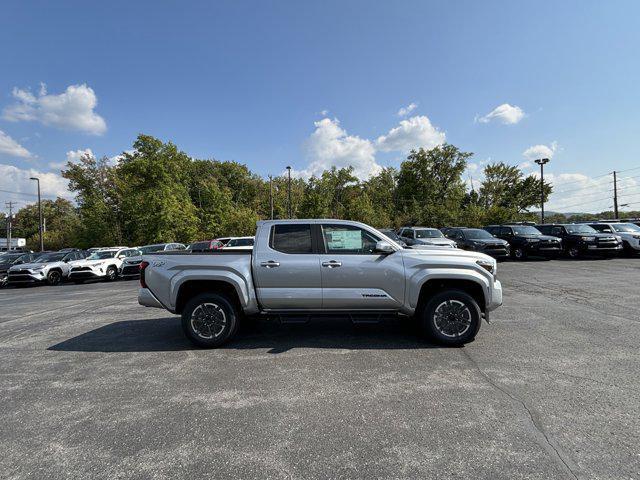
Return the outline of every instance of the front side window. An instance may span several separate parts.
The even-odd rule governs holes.
[[[313,252],[312,245],[311,224],[283,224],[281,225],[273,225],[271,233],[271,248],[277,251],[288,254],[309,254]]]
[[[507,227],[501,227],[500,230],[500,235],[502,235],[507,236],[512,234],[511,228]]]
[[[349,225],[323,225],[322,229],[325,248],[326,253],[351,254],[374,254],[376,243],[380,240],[372,234],[358,227]]]

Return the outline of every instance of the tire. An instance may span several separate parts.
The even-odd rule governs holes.
[[[468,294],[460,290],[445,290],[434,295],[426,304],[421,314],[423,331],[428,338],[440,344],[450,346],[460,346],[473,341],[479,330],[481,321],[481,310],[476,301]],[[455,317],[452,324],[447,318],[449,309],[454,309],[449,314]]]
[[[60,284],[62,280],[62,273],[58,270],[52,270],[47,274],[47,278],[46,280],[47,284],[51,286],[55,286]]]
[[[570,258],[572,259],[576,259],[580,257],[580,252],[578,248],[574,247],[568,247],[566,251],[566,255]]]
[[[111,282],[116,280],[118,275],[118,272],[116,267],[112,265],[107,268],[106,273],[106,281]]]
[[[512,250],[511,254],[514,259],[519,260],[523,260],[527,258],[527,255],[525,251],[521,248],[517,247]]]
[[[237,332],[239,324],[239,315],[237,309],[231,300],[224,294],[205,293],[196,296],[188,301],[182,313],[182,328],[188,339],[197,346],[205,348],[215,348],[231,340]]]

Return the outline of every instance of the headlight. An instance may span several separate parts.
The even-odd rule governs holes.
[[[596,239],[596,237],[594,236],[583,236],[582,235],[581,240],[586,241],[595,241]]]
[[[39,272],[44,270],[46,268],[43,266],[39,267],[33,268],[31,270],[34,272]]]
[[[477,264],[489,272],[495,275],[495,274],[497,270],[496,262],[494,261],[481,259],[476,261]]]

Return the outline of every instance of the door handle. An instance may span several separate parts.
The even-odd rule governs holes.
[[[343,264],[342,263],[338,261],[333,260],[331,261],[322,262],[322,266],[324,267],[333,268],[339,267]]]
[[[261,262],[261,264],[259,264],[263,267],[270,268],[280,267],[280,263],[275,261],[270,260],[270,261]]]

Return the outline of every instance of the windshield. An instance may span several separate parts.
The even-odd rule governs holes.
[[[465,230],[464,231],[465,237],[469,239],[492,239],[494,238],[491,234],[484,230],[480,229],[467,229]]]
[[[640,233],[640,227],[634,224],[626,223],[622,223],[620,224],[612,224],[613,228],[616,232],[629,233]]]
[[[434,229],[417,229],[419,230],[415,230],[415,232],[416,238],[444,238],[444,236],[440,230]]]
[[[24,255],[25,254],[5,254],[1,256],[0,257],[0,263],[10,263],[18,259]]]
[[[102,259],[113,258],[117,252],[117,250],[107,251],[109,250],[105,251],[101,251],[95,252],[93,254],[86,258],[86,260],[98,260]]]
[[[518,235],[541,235],[540,231],[534,227],[530,226],[514,226],[513,229],[515,234]]]
[[[565,227],[568,232],[572,234],[578,233],[582,233],[589,234],[598,233],[596,230],[591,227],[587,225],[566,225]]]
[[[380,232],[384,234],[384,235],[397,242],[400,242],[401,240],[397,233],[392,230],[380,230]]]
[[[64,252],[53,252],[55,253],[44,254],[39,257],[34,261],[37,263],[46,263],[60,261],[68,254]]]
[[[163,251],[165,246],[166,245],[147,245],[149,246],[144,246],[139,248],[139,250],[143,253],[141,254],[146,254],[156,252]]]

